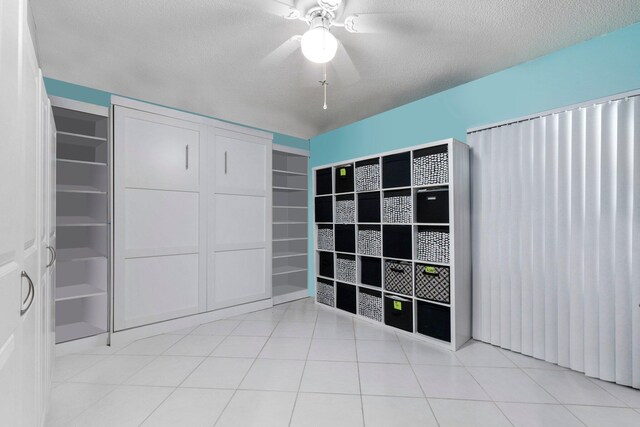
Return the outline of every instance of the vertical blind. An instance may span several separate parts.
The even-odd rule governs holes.
[[[598,378],[640,388],[640,98],[630,97],[552,114],[470,133],[467,140],[472,149],[472,174],[473,337],[479,340],[567,367]]]

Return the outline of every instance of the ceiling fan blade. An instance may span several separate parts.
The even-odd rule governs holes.
[[[336,75],[336,79],[340,84],[347,85],[353,84],[360,80],[360,75],[357,69],[345,47],[342,43],[339,43],[335,58],[331,62],[330,64]],[[331,81],[331,76],[329,76],[327,80]]]
[[[300,86],[306,88],[316,88],[320,89],[321,87],[320,81],[323,79],[323,69],[321,64],[314,63],[308,60],[301,55],[301,59],[300,64],[298,67],[298,77]]]
[[[276,66],[280,64],[293,53],[300,48],[299,36],[293,36],[284,42],[265,57],[259,62],[259,66],[264,67],[271,67]]]
[[[393,33],[400,34],[412,31],[415,25],[419,23],[419,15],[405,12],[401,13],[383,13],[353,14],[345,17],[343,22],[336,25],[344,27],[348,32],[366,34],[389,34]]]
[[[236,0],[236,2],[248,8],[257,9],[270,14],[285,18],[286,16],[290,19],[297,19],[301,16],[301,12],[297,9],[296,5],[293,1],[281,0]]]

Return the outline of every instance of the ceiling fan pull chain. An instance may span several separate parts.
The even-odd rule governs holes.
[[[327,83],[326,68],[326,64],[327,63],[323,64],[323,79],[322,84],[324,91],[324,102],[323,109],[326,110],[327,108]]]

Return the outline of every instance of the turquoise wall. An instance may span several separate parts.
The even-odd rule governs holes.
[[[44,77],[45,85],[48,95],[61,97],[97,105],[106,106],[111,106],[111,93],[50,78]],[[309,148],[309,141],[291,136],[273,132],[273,142],[277,144],[308,150]],[[196,113],[190,112],[189,113],[207,117],[211,117]],[[185,111],[172,107],[167,107],[180,111]]]
[[[451,137],[465,142],[467,129],[625,92],[640,88],[640,22],[608,34],[578,44],[451,89],[396,108],[312,138],[310,144],[310,163],[312,167]],[[309,288],[312,295],[314,286],[313,213],[309,210]],[[308,204],[312,207],[312,191]]]

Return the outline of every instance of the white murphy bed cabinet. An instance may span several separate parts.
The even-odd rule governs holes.
[[[113,97],[114,200],[113,245],[113,326],[111,342],[117,344],[164,331],[211,321],[221,317],[271,306],[271,169],[271,134],[198,116],[119,97]]]
[[[308,296],[308,279],[307,275],[308,249],[308,209],[308,163],[309,151],[275,144],[273,148],[272,168],[273,214],[273,238],[272,277],[273,299],[274,304],[283,303]]]
[[[0,2],[0,94],[0,209],[1,215],[0,230],[0,418],[3,426],[34,426],[43,424],[50,390],[53,361],[53,295],[54,265],[53,248],[56,238],[52,210],[55,204],[55,180],[52,169],[55,150],[55,135],[50,109],[30,32],[28,2],[15,0]]]
[[[58,353],[73,351],[83,345],[77,340],[85,340],[85,344],[107,344],[108,333],[109,235],[110,217],[109,213],[110,185],[109,115],[108,108],[56,97],[52,97],[53,114],[57,130],[57,157],[56,161],[57,191],[56,223],[57,235],[57,259],[55,296],[56,308],[56,340]]]

